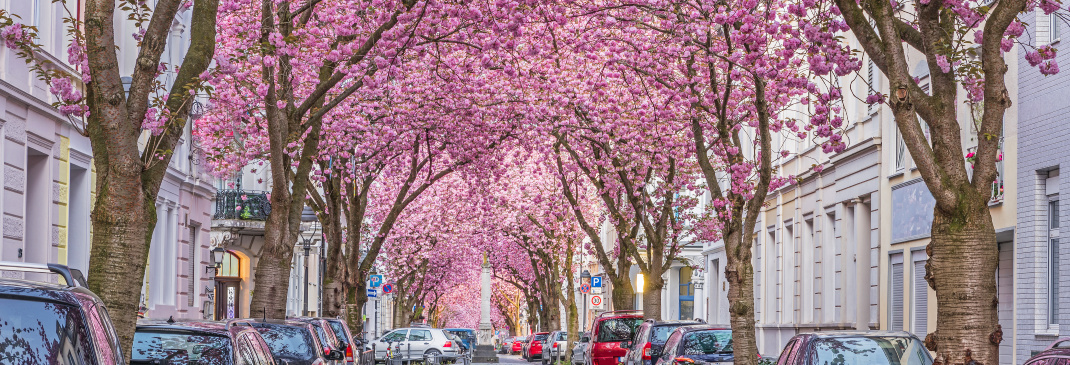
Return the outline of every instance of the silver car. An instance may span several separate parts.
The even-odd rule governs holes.
[[[580,341],[573,343],[572,350],[572,355],[571,359],[572,365],[584,365],[588,362],[586,358],[587,351],[586,350],[590,343],[590,332],[585,332],[580,335]]]
[[[544,341],[543,339],[541,361],[542,365],[547,365],[555,363],[559,360],[564,360],[567,343],[567,339],[568,333],[565,331],[557,331],[550,333]]]
[[[430,357],[437,357],[445,361],[450,361],[459,357],[461,346],[460,342],[447,335],[442,329],[414,327],[396,329],[373,341],[366,345],[366,350],[375,349],[375,361],[386,361],[389,353],[394,359],[415,360],[420,360]]]

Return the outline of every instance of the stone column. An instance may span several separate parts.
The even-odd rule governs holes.
[[[482,266],[481,279],[481,316],[477,336],[477,343],[472,361],[476,363],[497,363],[498,359],[494,346],[494,342],[493,338],[494,332],[490,317],[491,283],[491,266],[487,257],[484,253],[484,261]]]

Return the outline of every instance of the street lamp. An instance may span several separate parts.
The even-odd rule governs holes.
[[[313,230],[311,234],[303,238],[304,259],[304,288],[303,301],[304,305],[303,310],[303,316],[308,316],[309,314],[308,286],[309,276],[309,260],[311,245],[315,233],[318,226],[313,223]],[[301,218],[302,222],[314,222],[317,220],[315,214],[310,208],[306,206],[302,213]]]
[[[583,295],[583,329],[586,330],[587,326],[587,317],[588,311],[587,307],[588,299],[586,295]],[[581,273],[580,278],[581,287],[583,283],[590,281],[592,276],[589,270],[584,269]]]
[[[206,272],[214,269],[216,274],[218,275],[218,272],[221,268],[226,250],[223,248],[217,246],[211,250],[211,265],[206,267]]]

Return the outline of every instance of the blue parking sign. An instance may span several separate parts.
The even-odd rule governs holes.
[[[601,288],[602,286],[602,277],[600,276],[592,276],[591,279],[591,287],[594,288]]]
[[[379,288],[383,283],[383,276],[381,275],[370,275],[369,282],[369,287],[374,288]]]

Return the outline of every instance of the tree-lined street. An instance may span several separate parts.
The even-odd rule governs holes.
[[[521,360],[549,362],[540,347],[576,365],[735,363],[834,363],[1026,364],[1064,334],[1063,260],[1060,165],[1070,162],[1058,46],[1068,7],[1057,0],[860,0],[638,0],[140,0],[0,1],[0,78],[4,238],[0,252],[0,298],[13,297],[24,280],[66,305],[0,323],[0,363],[60,363],[62,344],[28,323],[85,323],[92,362],[197,361],[206,348],[226,348],[238,363],[271,363],[287,357],[285,341],[308,341],[307,362],[490,360],[502,346],[520,346]],[[176,343],[159,334],[169,331],[197,333]],[[204,343],[197,336],[229,337],[229,345]],[[40,342],[25,341],[23,333],[42,333]],[[405,356],[383,349],[405,343]]]

